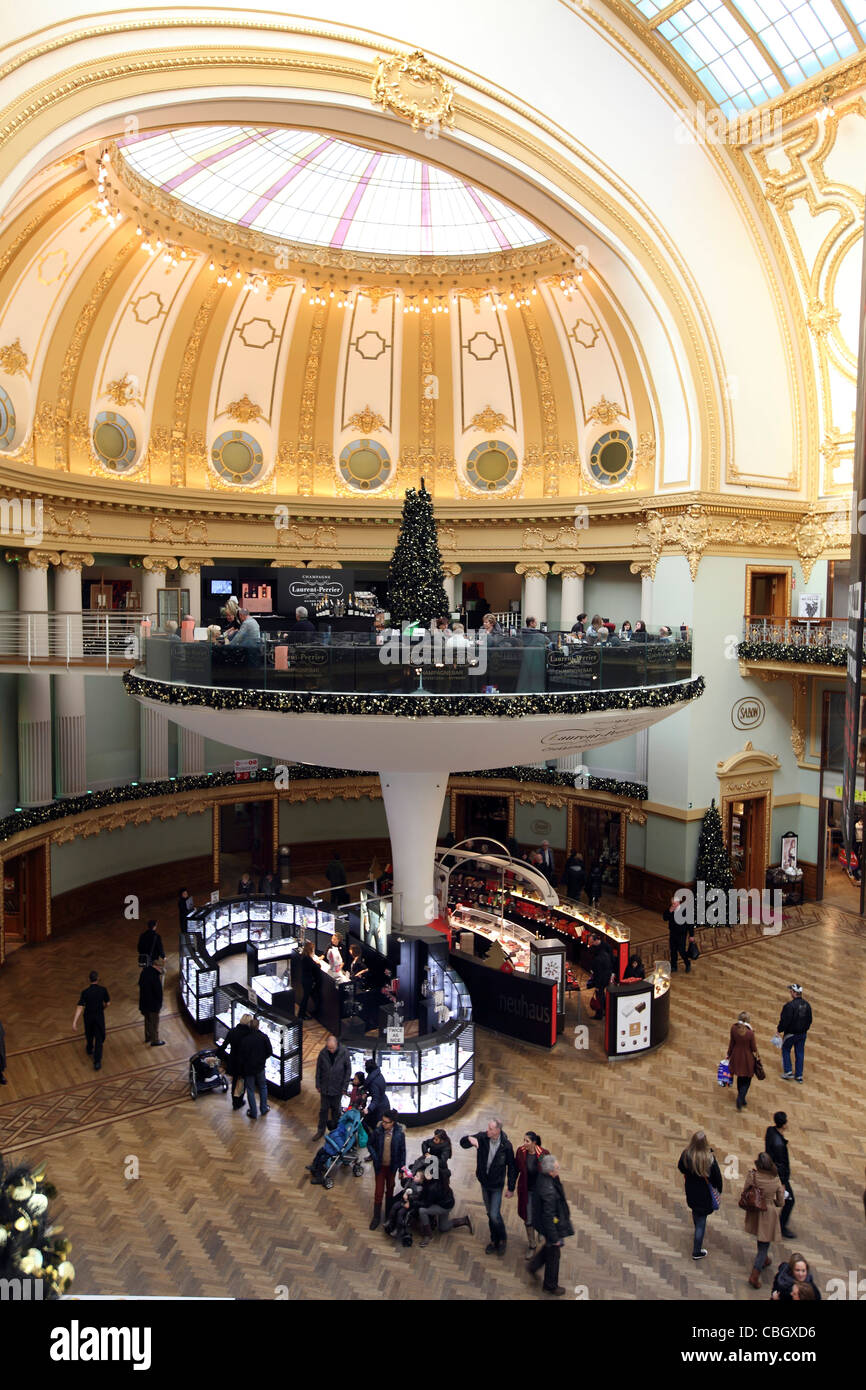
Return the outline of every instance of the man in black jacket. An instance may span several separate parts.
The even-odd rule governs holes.
[[[786,1190],[786,1198],[780,1217],[782,1238],[792,1240],[796,1238],[796,1234],[789,1227],[789,1220],[795,1201],[790,1182],[790,1159],[788,1149],[788,1142],[785,1135],[788,1119],[786,1112],[776,1111],[773,1118],[774,1124],[766,1129],[764,1151],[769,1154],[776,1166],[779,1178]]]
[[[226,1070],[232,1081],[232,1110],[239,1110],[243,1105],[245,1078],[241,1062],[241,1050],[243,1042],[250,1034],[252,1018],[251,1014],[243,1014],[239,1021],[227,1034],[220,1050],[226,1059]]]
[[[162,979],[164,967],[160,959],[142,969],[139,980],[139,1010],[144,1019],[144,1045],[159,1046],[166,1045],[159,1038],[159,1016],[163,1002],[163,988]]]
[[[476,1177],[481,1187],[482,1197],[489,1221],[490,1241],[486,1247],[486,1253],[496,1253],[501,1256],[505,1254],[507,1246],[507,1232],[501,1214],[502,1195],[507,1181],[507,1196],[513,1197],[517,1181],[517,1167],[513,1148],[498,1119],[489,1120],[486,1130],[460,1138],[460,1146],[465,1149],[472,1147],[476,1149]]]
[[[561,1250],[564,1240],[574,1234],[568,1206],[560,1180],[558,1162],[553,1155],[547,1154],[540,1159],[540,1170],[533,1196],[532,1209],[535,1229],[544,1237],[544,1245],[540,1247],[526,1266],[533,1277],[544,1264],[543,1290],[560,1297],[567,1290],[558,1283]]]
[[[158,925],[156,918],[148,921],[145,931],[138,938],[139,965],[149,964],[154,961],[164,961],[165,953],[161,937],[157,929]]]
[[[239,1063],[245,1079],[248,1105],[247,1115],[253,1119],[257,1119],[256,1098],[257,1090],[260,1099],[262,1116],[266,1115],[270,1108],[267,1101],[267,1084],[265,1072],[266,1061],[274,1054],[270,1040],[260,1029],[260,1022],[257,1017],[253,1017],[250,1024],[250,1033],[241,1043]]]
[[[813,1021],[811,1006],[803,997],[802,986],[793,982],[789,987],[790,999],[783,1007],[777,1029],[783,1040],[781,1051],[783,1069],[782,1080],[794,1080],[802,1085],[806,1035]],[[791,1066],[791,1054],[792,1046],[794,1051],[796,1078]]]
[[[92,970],[89,974],[89,985],[81,993],[74,1016],[72,1028],[74,1033],[83,1012],[87,1054],[93,1056],[94,1070],[100,1070],[104,1040],[106,1035],[104,1010],[110,1003],[110,997],[106,988],[98,983],[99,979],[98,972]]]
[[[590,954],[590,974],[586,983],[586,988],[594,990],[600,1001],[600,1008],[594,1013],[597,1019],[604,1019],[606,1000],[606,990],[615,972],[612,954],[605,938],[595,936]]]
[[[691,960],[688,954],[688,948],[695,935],[695,926],[685,921],[685,907],[680,906],[679,891],[672,898],[668,909],[662,914],[668,928],[670,960],[672,973],[677,971],[678,956],[682,958],[687,974],[691,971]]]
[[[314,1142],[323,1139],[326,1123],[329,1130],[333,1130],[339,1123],[342,1097],[347,1088],[351,1072],[351,1064],[348,1051],[334,1035],[329,1035],[317,1058],[315,1084],[320,1096],[320,1106],[317,1133],[313,1136]]]
[[[191,896],[187,888],[182,888],[178,895],[178,906],[179,928],[181,932],[187,931],[189,914],[193,910],[194,904]]]

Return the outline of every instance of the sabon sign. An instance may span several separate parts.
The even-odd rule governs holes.
[[[763,722],[765,715],[765,705],[761,700],[755,697],[748,697],[740,700],[734,705],[731,712],[732,722],[735,727],[742,730],[751,730],[760,726]]]

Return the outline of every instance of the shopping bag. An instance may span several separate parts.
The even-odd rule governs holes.
[[[719,1086],[731,1086],[733,1079],[729,1063],[727,1058],[723,1058],[718,1065],[717,1078]]]
[[[688,958],[693,961],[698,959],[700,955],[700,951],[694,939],[691,939],[687,951]]]
[[[778,1049],[781,1049],[783,1040],[780,1034],[776,1033],[773,1037],[771,1041],[773,1046]]]

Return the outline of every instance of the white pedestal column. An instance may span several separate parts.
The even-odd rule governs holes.
[[[522,609],[522,625],[526,626],[527,618],[534,617],[539,625],[547,619],[547,576],[550,569],[546,563],[520,563],[515,568],[517,573],[523,576],[524,586]]]
[[[18,734],[19,806],[26,807],[50,803],[53,798],[52,773],[52,741],[50,675],[40,673],[19,676],[18,693]]]
[[[57,784],[56,793],[58,797],[69,797],[82,794],[87,790],[86,749],[85,680],[83,673],[73,671],[54,677],[54,686],[57,739]]]
[[[59,556],[31,550],[19,566],[19,591],[18,608],[22,616],[19,648],[21,655],[27,657],[45,657],[49,655],[48,594],[48,565],[59,561]]]
[[[629,567],[632,574],[639,575],[641,579],[641,591],[640,616],[649,630],[652,622],[652,613],[653,581],[649,567],[634,561]]]
[[[141,711],[140,736],[140,774],[142,782],[168,779],[168,716],[160,711],[142,706]]]
[[[213,565],[212,559],[204,559],[183,557],[179,563],[181,573],[181,587],[189,590],[189,615],[195,619],[195,626],[202,626],[201,566]]]
[[[560,627],[565,631],[569,631],[576,621],[578,614],[584,611],[584,578],[595,573],[595,566],[579,562],[553,564],[552,573],[561,576]]]
[[[94,566],[94,555],[83,553],[64,553],[60,557],[60,563],[55,573],[54,596],[53,653],[61,660],[79,660],[83,655],[83,601],[81,571],[83,567]]]
[[[427,926],[436,914],[434,891],[434,857],[448,776],[447,772],[381,772],[380,778],[391,843],[395,900],[392,923],[408,927]]]
[[[144,556],[142,560],[142,612],[151,616],[153,628],[157,628],[158,601],[157,596],[158,590],[166,588],[166,571],[177,569],[178,563],[174,557],[156,556]]]
[[[179,727],[178,731],[180,760],[179,774],[186,776],[194,776],[203,774],[205,770],[205,744],[204,735]]]
[[[457,611],[456,582],[456,578],[461,572],[461,565],[445,564],[443,568],[445,573],[444,586],[448,598],[449,608],[451,612]]]

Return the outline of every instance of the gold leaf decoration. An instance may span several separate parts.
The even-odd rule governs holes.
[[[29,360],[28,355],[21,345],[19,337],[14,342],[0,348],[0,367],[8,374],[13,376],[26,374]]]
[[[488,404],[480,411],[475,414],[469,423],[469,428],[478,430],[487,434],[492,434],[506,426],[506,418],[504,414],[497,412]]]
[[[227,407],[225,412],[230,418],[246,423],[264,418],[261,408],[251,400],[246,393],[238,400],[230,403]]]
[[[612,425],[620,418],[626,418],[627,412],[617,403],[611,402],[603,395],[599,401],[590,409],[586,421],[596,421],[604,425]]]
[[[347,421],[347,427],[359,430],[363,437],[380,431],[386,427],[386,423],[383,417],[372,410],[368,403],[362,411],[356,412]]]
[[[421,51],[414,51],[406,57],[379,58],[371,90],[371,99],[373,103],[410,121],[413,128],[437,126],[453,126],[454,120],[453,101],[454,89],[441,72],[429,62]]]
[[[123,376],[107,384],[105,393],[115,405],[122,407],[134,402],[141,404],[136,395],[136,382],[125,372]]]

